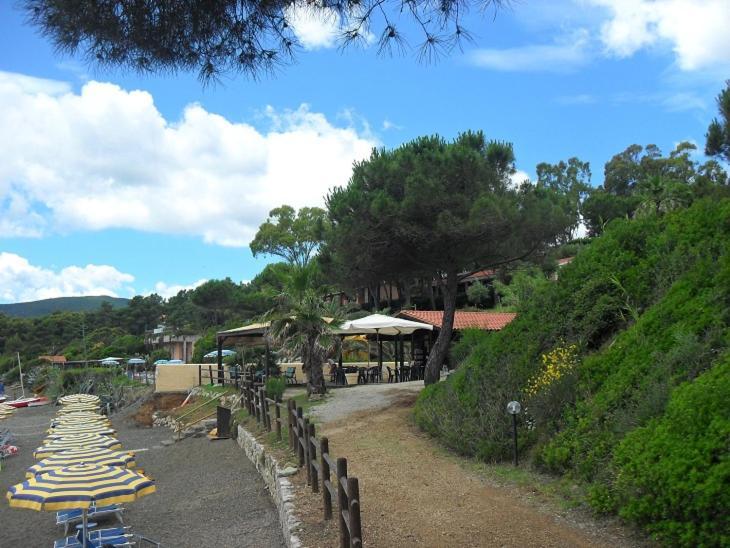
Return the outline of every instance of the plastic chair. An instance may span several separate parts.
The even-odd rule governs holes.
[[[287,383],[290,384],[297,384],[296,373],[296,369],[293,367],[287,367],[285,374],[285,378]]]
[[[103,546],[126,547],[134,546],[133,535],[129,532],[129,528],[110,528],[88,531],[87,534],[87,547],[92,548],[99,548]],[[83,531],[79,530],[76,536],[68,536],[65,538],[54,541],[53,548],[78,548],[83,546]]]

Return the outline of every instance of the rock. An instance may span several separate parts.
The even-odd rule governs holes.
[[[209,429],[217,426],[217,419],[208,419],[203,423],[205,429]]]
[[[290,466],[283,469],[278,472],[278,476],[281,477],[287,477],[295,475],[298,471],[298,469]]]
[[[162,440],[160,443],[161,445],[166,446],[170,446],[175,444],[175,440],[169,439],[171,440]]]

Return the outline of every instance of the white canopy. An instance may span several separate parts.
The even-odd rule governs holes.
[[[366,334],[396,335],[403,334],[410,334],[417,330],[423,329],[429,331],[433,329],[433,325],[379,314],[373,314],[359,319],[345,322],[336,332],[343,335]]]

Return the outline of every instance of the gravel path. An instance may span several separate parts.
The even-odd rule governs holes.
[[[256,470],[233,441],[223,440],[212,442],[205,438],[189,438],[168,447],[161,445],[162,440],[171,439],[171,432],[164,428],[137,428],[127,416],[129,411],[111,417],[124,449],[137,450],[137,464],[156,480],[157,492],[125,506],[125,523],[135,530],[159,541],[166,547],[283,547],[284,543],[276,510]],[[17,410],[11,418],[0,423],[0,429],[10,429],[15,435],[20,454],[7,460],[0,476],[0,490],[3,496],[7,487],[23,480],[26,468],[34,463],[32,452],[40,444],[50,419],[57,409],[53,406]],[[62,530],[56,526],[53,513],[10,508],[4,499],[0,504],[0,547],[24,546],[35,547],[51,546],[53,539],[60,538]]]
[[[309,416],[313,417],[321,423],[327,423],[341,419],[355,412],[379,409],[388,407],[395,401],[405,394],[415,394],[421,391],[424,387],[423,381],[411,381],[400,383],[387,383],[359,385],[351,387],[334,389],[330,391],[327,401],[311,408],[308,412]]]

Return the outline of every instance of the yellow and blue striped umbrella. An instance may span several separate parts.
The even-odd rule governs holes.
[[[94,412],[72,412],[74,413],[63,414],[52,419],[50,423],[73,422],[110,422],[108,417]]]
[[[57,411],[57,416],[65,415],[77,412],[87,412],[97,414],[99,414],[99,404],[89,403],[75,403],[62,406]]]
[[[136,464],[134,453],[122,451],[114,451],[102,448],[80,448],[62,451],[54,454],[29,467],[26,473],[26,478],[32,478],[38,475],[69,466],[81,464],[90,464],[131,468],[135,468]]]
[[[48,430],[48,435],[45,439],[56,439],[58,438],[72,436],[76,434],[88,433],[112,436],[117,432],[114,429],[106,425],[100,424],[62,424]]]
[[[92,403],[99,404],[101,399],[98,396],[89,394],[71,394],[59,398],[58,402],[64,405],[72,404],[77,403]]]
[[[146,476],[128,468],[115,467],[91,464],[81,464],[58,469],[42,474],[10,487],[6,496],[11,507],[24,508],[40,511],[54,511],[79,508],[87,510],[93,503],[99,506],[127,503],[154,492],[156,488],[153,480]]]
[[[64,450],[86,447],[100,447],[108,449],[121,449],[121,443],[116,439],[112,437],[103,435],[90,434],[78,434],[45,441],[43,446],[39,447],[34,453],[34,458],[39,459],[45,458]]]

